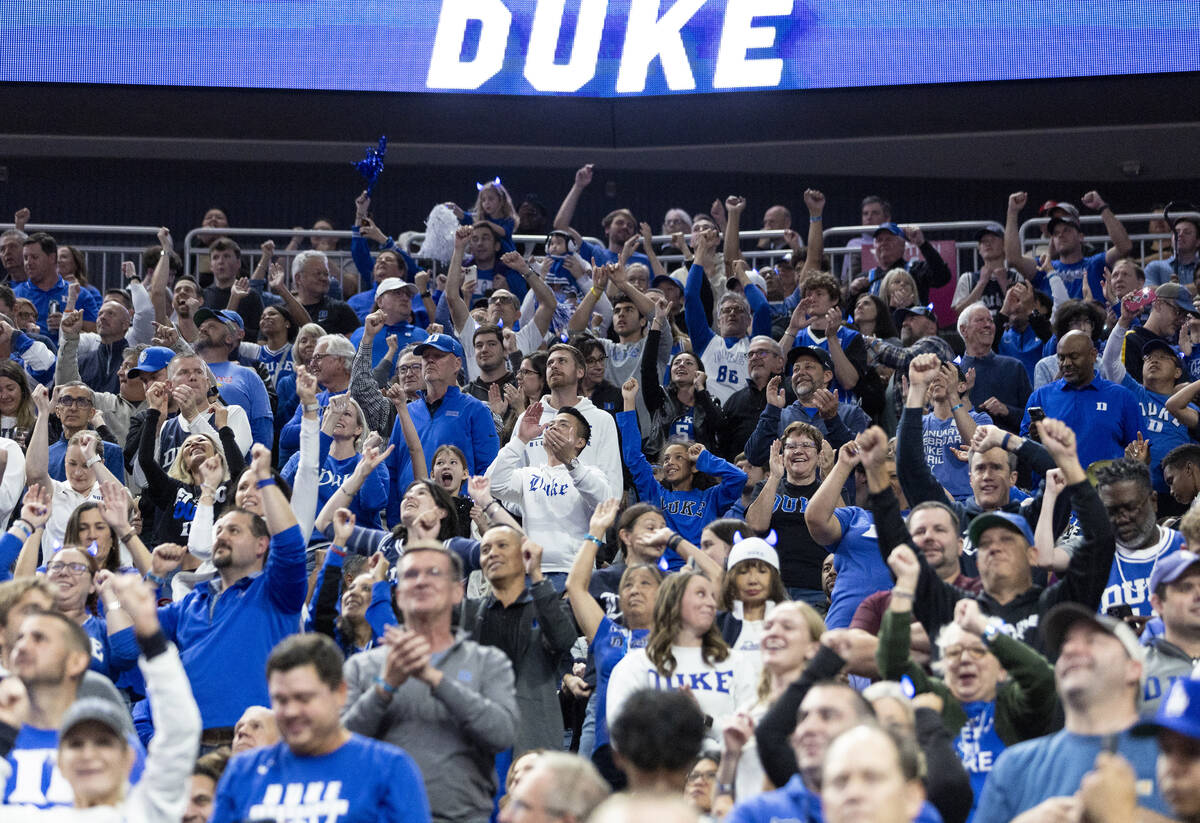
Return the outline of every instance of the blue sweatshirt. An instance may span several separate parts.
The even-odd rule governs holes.
[[[355,494],[348,507],[355,516],[357,523],[366,527],[381,528],[380,513],[388,503],[389,477],[387,466],[381,463],[367,477],[359,491]],[[321,511],[327,502],[354,471],[363,456],[357,453],[341,461],[328,454],[333,439],[322,431],[319,435],[317,512]],[[283,479],[293,486],[298,469],[299,452],[291,456],[280,472]],[[315,528],[311,538],[323,540],[323,535]]]
[[[408,409],[424,450],[427,468],[431,469],[433,454],[440,445],[451,444],[458,446],[466,456],[468,473],[473,476],[481,475],[496,458],[500,445],[490,408],[472,396],[462,393],[457,386],[450,386],[432,412],[426,402],[424,394],[408,404]],[[388,509],[388,522],[398,523],[400,500],[405,489],[413,480],[411,456],[405,443],[401,423],[396,420],[390,440],[394,448],[386,463],[392,479],[392,489]]]
[[[621,438],[624,461],[632,475],[639,499],[657,506],[661,509],[667,525],[695,545],[699,545],[701,532],[708,523],[721,517],[723,512],[739,498],[747,480],[747,475],[735,466],[705,450],[697,461],[696,470],[718,477],[720,484],[703,490],[671,491],[655,479],[652,468],[641,450],[641,440],[636,411],[621,411],[616,417]]]
[[[296,525],[272,536],[264,570],[240,579],[219,594],[213,588],[220,585],[220,578],[199,583],[185,598],[157,610],[164,633],[178,648],[202,717],[204,728],[233,727],[247,706],[271,704],[266,685],[265,664],[271,649],[284,638],[297,632],[307,589],[304,537]]]

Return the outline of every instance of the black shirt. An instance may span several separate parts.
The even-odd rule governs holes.
[[[257,340],[260,319],[263,308],[262,300],[257,292],[251,290],[249,294],[241,298],[235,310],[243,320],[245,331],[245,340],[250,341]],[[226,310],[231,294],[231,288],[221,288],[214,283],[203,290],[204,306],[214,310]]]
[[[821,568],[828,551],[811,537],[804,515],[809,500],[821,485],[819,479],[804,485],[794,485],[784,478],[778,485],[770,526],[777,536],[776,548],[779,558],[781,575],[784,586],[790,588],[802,588],[817,591],[822,590]],[[757,485],[751,498],[756,500],[765,483],[765,479]]]
[[[312,321],[322,327],[326,333],[347,335],[351,334],[362,325],[353,309],[344,301],[332,299],[326,296],[316,303],[304,306]]]

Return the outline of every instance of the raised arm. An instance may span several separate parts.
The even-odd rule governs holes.
[[[554,219],[553,228],[561,230],[568,229],[571,225],[576,208],[584,190],[592,182],[594,170],[594,164],[588,163],[576,171],[573,184],[560,206]]]
[[[746,511],[746,523],[759,534],[768,532],[774,508],[777,489],[784,476],[784,471],[781,440],[776,439],[771,443],[769,458],[769,470],[758,495]]]
[[[19,517],[14,519],[7,533],[21,542],[20,549],[13,568],[13,577],[24,577],[31,576],[35,573],[40,561],[42,531],[52,512],[53,496],[51,487],[44,487],[35,483],[28,486]]]
[[[746,206],[746,199],[739,196],[729,195],[725,201],[727,220],[724,235],[723,255],[727,266],[732,264],[736,260],[743,260],[740,245],[740,218]]]
[[[589,593],[588,589],[598,550],[619,509],[619,500],[610,499],[600,503],[594,511],[589,524],[588,536],[581,544],[568,575],[565,588],[572,611],[578,624],[589,644],[593,641],[604,616],[604,610]]]
[[[610,273],[610,281],[629,297],[640,314],[645,318],[650,318],[654,311],[654,302],[640,290],[629,282],[626,268],[622,266],[615,266]],[[640,236],[635,239],[640,240]]]
[[[1164,405],[1167,410],[1187,428],[1191,429],[1200,425],[1200,412],[1191,406],[1200,394],[1200,381],[1194,381],[1184,386],[1171,395]]]
[[[274,249],[274,241],[268,240],[262,246],[262,253],[255,276],[259,279],[266,279],[271,292],[281,298],[292,320],[299,327],[311,322],[311,317],[305,308],[287,287],[286,282],[286,269],[282,264],[270,262]]]
[[[1035,566],[1049,569],[1060,575],[1065,571],[1069,563],[1070,557],[1066,552],[1056,546],[1056,531],[1054,527],[1054,517],[1055,505],[1066,484],[1062,469],[1055,468],[1046,474],[1045,490],[1034,533],[1037,558]]]
[[[1027,193],[1022,191],[1009,194],[1004,239],[1004,245],[1007,265],[1018,271],[1032,282],[1038,271],[1036,263],[1032,257],[1024,255],[1021,245],[1019,226],[1019,213],[1026,205],[1028,198]]]
[[[1082,204],[1098,212],[1101,216],[1107,232],[1113,244],[1106,252],[1106,264],[1111,267],[1115,265],[1119,260],[1129,255],[1132,250],[1132,243],[1124,226],[1115,215],[1110,207],[1096,191],[1092,190],[1084,194],[1081,200]]]
[[[1114,325],[1104,349],[1099,368],[1100,376],[1113,382],[1122,383],[1127,373],[1123,360],[1124,352],[1123,340],[1125,335],[1131,327],[1133,318],[1122,300],[1118,320]],[[1170,402],[1165,406],[1170,412]]]
[[[318,515],[314,525],[316,529],[323,532],[332,521],[334,513],[340,508],[349,506],[375,468],[385,460],[393,449],[393,445],[389,445],[383,451],[378,447],[371,447],[366,450],[352,472],[328,500]]]
[[[447,276],[444,293],[456,334],[461,334],[469,315],[469,307],[462,295],[463,276],[462,263],[466,247],[471,235],[471,227],[461,226],[455,231],[453,251],[447,271]]]
[[[48,489],[53,489],[54,485],[48,473],[48,420],[51,408],[51,397],[45,386],[39,384],[33,389],[32,398],[37,410],[37,417],[27,446],[25,470],[27,483],[31,485],[36,484]]]
[[[567,325],[567,330],[571,332],[585,331],[589,326],[592,313],[597,303],[605,293],[610,277],[618,268],[617,264],[606,264],[593,269],[593,285],[584,295],[578,304]]]
[[[150,278],[150,283],[148,290],[154,307],[156,322],[165,323],[169,322],[171,311],[170,299],[167,288],[169,279],[170,265],[170,253],[173,248],[173,243],[169,229],[163,227],[158,230],[158,238],[161,249],[161,253]]]
[[[857,445],[853,440],[839,447],[837,462],[811,498],[805,511],[805,522],[814,541],[822,546],[828,547],[841,540],[843,533],[841,524],[834,512],[841,502],[842,490],[860,460]]]
[[[804,200],[809,212],[809,229],[807,235],[807,248],[804,265],[799,273],[821,271],[823,267],[824,245],[823,229],[824,231],[823,212],[826,202],[825,196],[821,191],[814,189],[807,189],[804,193]]]
[[[292,484],[292,504],[303,534],[311,534],[313,527],[319,495],[319,470],[320,466],[319,425],[316,394],[317,380],[305,366],[298,364],[295,368],[296,389],[302,411],[298,461],[296,474]]]

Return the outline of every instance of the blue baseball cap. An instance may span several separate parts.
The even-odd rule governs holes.
[[[152,346],[143,350],[139,355],[136,366],[127,370],[127,377],[134,378],[147,374],[155,373],[167,367],[168,363],[177,355],[172,349],[161,346]]]
[[[196,326],[200,326],[203,322],[209,319],[216,319],[223,322],[233,322],[240,330],[245,331],[245,327],[243,319],[238,312],[229,309],[221,310],[214,310],[207,307],[203,307],[195,312],[193,316],[193,320]]]
[[[978,241],[985,235],[990,234],[1003,239],[1005,231],[1003,226],[996,222],[990,222],[976,231],[975,240]]]
[[[1180,577],[1194,564],[1200,563],[1200,555],[1188,550],[1182,549],[1162,557],[1155,565],[1150,577],[1150,592],[1155,594],[1162,585],[1174,582]]]
[[[460,343],[454,338],[448,334],[440,333],[429,336],[414,349],[414,353],[418,356],[422,356],[431,349],[452,354],[460,358],[464,358],[464,352]]]
[[[1200,739],[1200,680],[1188,678],[1180,678],[1175,680],[1161,701],[1153,718],[1145,720],[1132,727],[1131,734],[1137,736],[1152,736],[1165,729],[1193,739]]]
[[[995,511],[982,514],[973,519],[967,531],[972,544],[978,546],[980,537],[984,531],[994,527],[1002,527],[1022,535],[1031,546],[1035,543],[1034,538],[1028,522],[1024,516],[1002,511]]]
[[[1162,351],[1167,353],[1176,361],[1176,365],[1183,367],[1182,355],[1164,339],[1154,339],[1144,343],[1142,353],[1144,358],[1154,351]]]
[[[874,232],[873,236],[877,237],[882,232],[890,233],[907,241],[907,235],[896,222],[887,222],[879,225]]]

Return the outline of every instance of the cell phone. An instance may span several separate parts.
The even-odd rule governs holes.
[[[1132,617],[1133,613],[1132,607],[1128,604],[1117,604],[1108,608],[1105,612],[1107,616],[1122,620]]]
[[[1130,294],[1125,297],[1123,302],[1126,309],[1131,313],[1139,314],[1146,308],[1152,304],[1156,298],[1156,289],[1149,287],[1145,288]]]
[[[1036,424],[1045,419],[1046,415],[1041,407],[1030,407],[1028,410],[1030,420],[1029,437],[1035,442],[1040,442],[1040,436]]]

